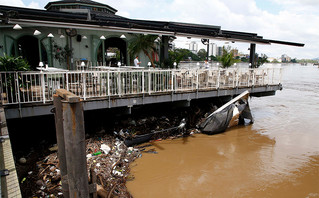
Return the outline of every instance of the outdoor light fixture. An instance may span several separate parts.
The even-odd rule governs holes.
[[[120,38],[125,39],[126,37],[123,33],[120,37]]]
[[[85,36],[83,36],[82,39],[87,39],[87,37]]]
[[[118,62],[117,66],[118,65],[119,68],[121,66],[121,62]]]
[[[151,63],[151,62],[148,62],[148,66],[150,69]]]
[[[39,62],[40,71],[42,74],[43,66],[44,66],[43,62]]]
[[[106,39],[104,35],[103,34],[100,38],[101,40],[105,40]]]
[[[61,40],[62,39],[66,37],[64,35],[60,35]]]
[[[85,64],[82,60],[81,65],[83,68],[85,65]]]
[[[199,67],[200,63],[198,61],[196,65]]]
[[[49,33],[47,37],[52,38],[54,38],[54,35],[51,33]]]
[[[172,64],[174,65],[174,69],[176,69],[177,63],[175,62]]]
[[[17,24],[12,28],[16,30],[21,30],[23,28],[18,24]]]
[[[35,30],[33,34],[34,35],[36,36],[41,34],[41,32],[37,30]]]

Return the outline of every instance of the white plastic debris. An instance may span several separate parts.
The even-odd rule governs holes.
[[[128,147],[128,151],[133,151],[133,147]]]
[[[128,159],[124,159],[125,162],[129,162],[129,160]]]
[[[98,164],[97,162],[96,167],[100,167],[101,166],[99,162]]]
[[[114,170],[112,171],[114,175],[118,175],[118,176],[122,177],[123,175],[120,171]]]
[[[91,158],[92,156],[92,154],[90,154],[86,155],[87,158]]]
[[[102,144],[100,148],[105,154],[108,154],[109,153],[111,149],[108,145],[104,144]]]
[[[233,116],[235,116],[239,114],[239,111],[237,107],[235,107],[233,111]]]

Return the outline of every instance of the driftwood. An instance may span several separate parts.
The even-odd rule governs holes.
[[[99,197],[103,198],[107,198],[108,197],[108,193],[107,192],[101,185],[97,185],[97,193]]]

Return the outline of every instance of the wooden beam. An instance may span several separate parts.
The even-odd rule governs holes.
[[[76,95],[71,92],[68,91],[64,89],[56,89],[56,94],[64,99],[70,103],[74,103],[79,102],[81,101],[80,97]]]

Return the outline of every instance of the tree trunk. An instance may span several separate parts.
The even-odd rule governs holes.
[[[153,68],[155,68],[155,66],[154,62],[152,58],[146,50],[143,50],[144,54],[148,57],[151,63]]]

